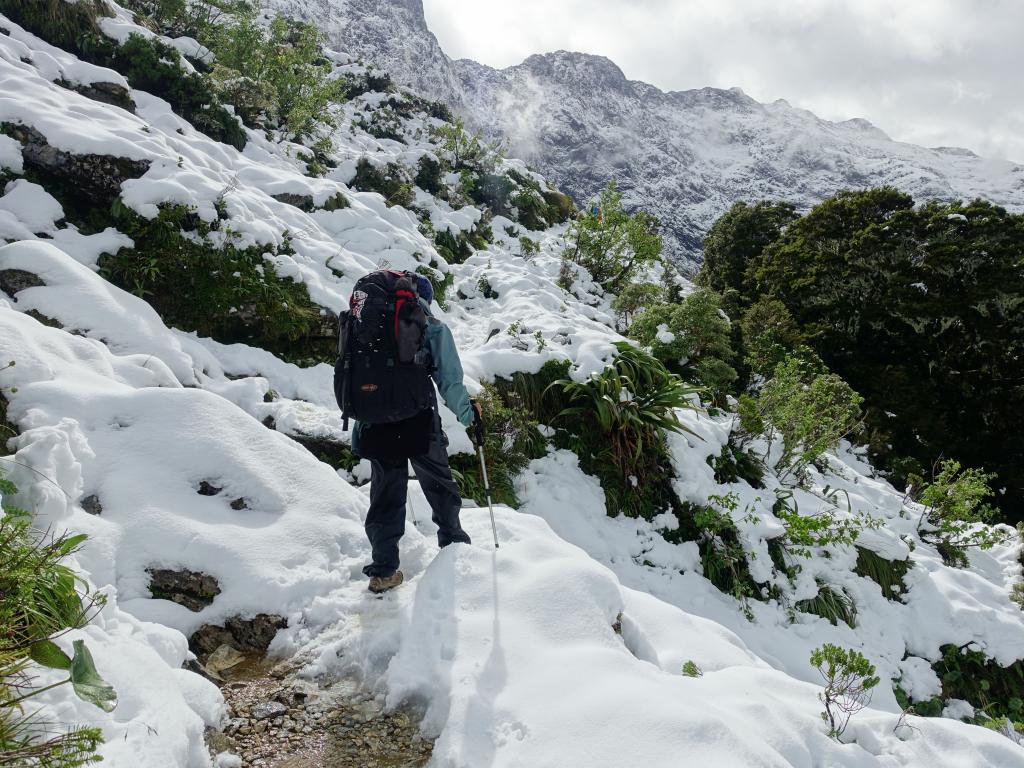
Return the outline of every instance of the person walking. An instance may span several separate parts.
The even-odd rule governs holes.
[[[344,417],[356,419],[351,432],[353,453],[371,462],[370,504],[364,527],[371,546],[371,562],[363,568],[370,592],[381,593],[399,586],[403,580],[399,559],[399,542],[405,530],[408,477],[407,466],[410,462],[433,514],[439,546],[472,542],[460,523],[461,497],[447,458],[448,439],[442,429],[436,394],[466,427],[482,422],[480,404],[472,400],[464,384],[461,361],[450,328],[431,314],[432,284],[420,274],[382,270],[363,277],[354,288],[348,312],[342,313],[338,363],[335,370],[335,390]]]

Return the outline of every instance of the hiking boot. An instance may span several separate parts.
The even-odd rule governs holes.
[[[400,585],[403,581],[403,575],[401,571],[397,570],[391,575],[386,577],[380,576],[372,576],[369,581],[368,590],[376,594],[383,593]]]

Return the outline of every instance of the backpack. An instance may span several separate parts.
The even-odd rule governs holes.
[[[347,429],[349,417],[370,424],[387,424],[407,420],[433,407],[434,391],[431,379],[432,362],[425,343],[428,315],[419,302],[419,282],[426,279],[414,273],[379,269],[359,279],[354,287],[347,310],[339,316],[339,352],[334,375],[335,395]]]

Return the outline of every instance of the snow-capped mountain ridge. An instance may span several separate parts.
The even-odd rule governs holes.
[[[1013,209],[1024,208],[1024,167],[1010,162],[985,160],[961,148],[926,148],[895,141],[862,117],[833,123],[780,100],[763,105],[737,89],[708,88],[667,92],[628,77],[607,57],[563,51],[530,56],[523,63],[500,70],[466,59],[452,60],[444,53],[426,21],[421,0],[388,0],[372,3],[349,0],[324,0],[311,6],[294,0],[269,0],[273,8],[321,23],[334,44],[389,71],[397,80],[447,102],[475,128],[509,141],[511,155],[524,158],[583,203],[614,177],[631,205],[648,210],[663,221],[668,252],[684,260],[698,260],[703,235],[718,216],[737,200],[784,199],[806,208],[844,188],[892,185],[911,193],[917,200],[983,197]]]

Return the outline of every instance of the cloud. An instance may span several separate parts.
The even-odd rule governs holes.
[[[1024,25],[1024,3],[1014,0],[801,0],[543,0],[475,0],[424,0],[428,23],[450,56],[472,58],[498,68],[519,63],[530,54],[565,49],[607,55],[631,78],[647,81],[665,90],[737,86],[762,102],[781,98],[833,121],[864,116],[896,139],[927,145],[964,146],[986,156],[1024,161],[1024,48],[1018,41]]]

